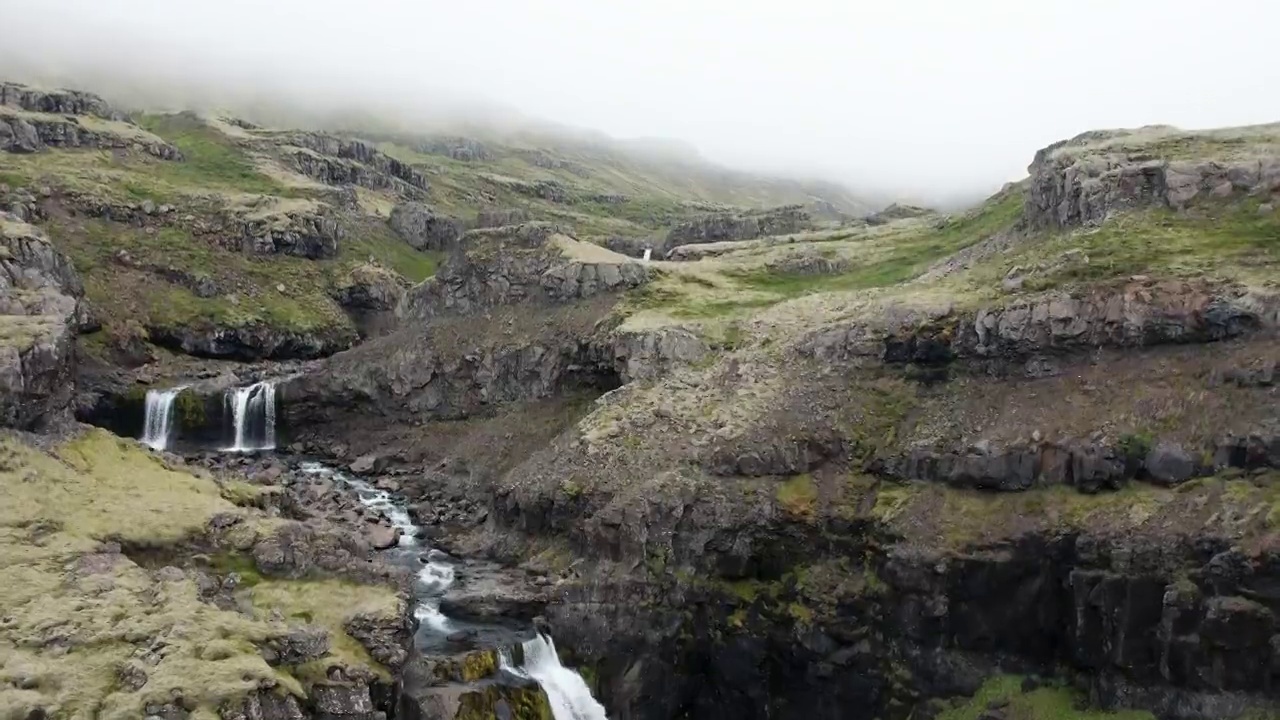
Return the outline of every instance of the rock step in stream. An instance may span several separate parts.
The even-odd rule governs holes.
[[[391,563],[410,569],[416,575],[414,615],[419,624],[413,642],[419,654],[451,653],[467,647],[498,648],[499,670],[517,679],[538,684],[546,694],[555,720],[608,720],[604,707],[592,697],[589,687],[581,675],[561,663],[552,638],[522,623],[481,622],[447,616],[441,609],[442,599],[459,578],[449,554],[421,543],[421,530],[414,522],[402,499],[363,480],[313,460],[298,463],[297,470],[306,475],[321,477],[349,490],[363,506],[387,519],[396,535],[394,543],[382,551]],[[232,422],[229,429],[230,441],[221,451],[231,453],[271,452],[276,446],[276,390],[273,382],[265,381],[225,390],[224,401]],[[175,403],[186,385],[147,392],[141,442],[156,450],[166,451],[175,441]],[[521,660],[513,659],[512,648],[519,647]]]
[[[298,466],[303,473],[327,477],[351,489],[363,505],[385,516],[399,533],[397,545],[384,551],[394,563],[416,569],[417,593],[414,614],[419,622],[414,644],[420,652],[449,650],[452,643],[462,641],[481,646],[495,646],[499,648],[500,669],[518,678],[536,682],[546,692],[555,720],[608,720],[604,708],[591,694],[588,685],[581,675],[562,664],[551,637],[535,630],[532,638],[521,641],[530,629],[467,621],[448,617],[440,609],[441,597],[454,583],[457,575],[448,555],[421,543],[419,530],[401,500],[387,491],[376,488],[365,481],[316,462],[305,462]],[[509,649],[517,643],[521,645],[523,660],[515,663]]]

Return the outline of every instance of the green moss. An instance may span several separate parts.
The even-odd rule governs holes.
[[[1147,433],[1134,433],[1121,436],[1117,446],[1120,456],[1130,463],[1137,463],[1145,459],[1152,449],[1154,441],[1151,435]]]
[[[1047,235],[1044,242],[1039,242],[1005,261],[1010,266],[1048,265],[1048,270],[1032,274],[1024,288],[1035,290],[1142,274],[1192,278],[1209,277],[1227,279],[1262,280],[1274,276],[1280,264],[1280,212],[1260,212],[1258,199],[1240,201],[1203,203],[1181,213],[1165,209],[1140,210],[1110,219],[1099,228]],[[1068,250],[1079,251],[1088,262],[1062,262],[1059,257]],[[994,283],[1001,268],[992,267],[985,281]]]
[[[177,412],[177,419],[182,427],[192,429],[202,428],[206,424],[205,401],[203,397],[193,390],[188,389],[179,392],[174,401]]]
[[[539,686],[517,687],[502,685],[489,685],[460,695],[458,712],[454,715],[455,720],[492,720],[499,717],[498,711],[499,705],[505,705],[508,712],[506,716],[514,720],[553,720],[554,716],[545,692]]]
[[[210,563],[212,570],[221,575],[237,574],[240,579],[240,587],[253,587],[262,582],[263,578],[252,558],[238,553],[221,553],[211,558]]]
[[[1066,688],[1058,686],[1046,686],[1026,692],[1022,692],[1023,678],[1018,676],[1002,675],[988,680],[972,698],[960,705],[939,714],[936,720],[976,720],[994,703],[1006,703],[1001,710],[1009,720],[1154,720],[1154,716],[1147,712],[1139,711],[1106,712],[1097,710],[1082,709],[1084,699]]]
[[[798,624],[804,626],[812,625],[814,618],[814,611],[802,603],[798,602],[793,602],[788,605],[787,610],[789,616]]]
[[[0,629],[0,676],[22,678],[29,690],[5,697],[5,708],[25,718],[39,708],[52,717],[142,717],[149,698],[179,696],[204,715],[265,683],[300,694],[299,683],[267,665],[256,648],[288,630],[281,624],[220,609],[201,600],[192,578],[163,579],[125,557],[99,554],[101,542],[111,540],[142,552],[149,548],[164,554],[200,535],[213,515],[237,511],[220,496],[212,479],[170,469],[134,443],[95,429],[46,453],[9,438],[0,443],[0,562],[6,581],[0,585],[0,604],[7,620]],[[119,686],[116,671],[134,655],[136,646],[164,640],[165,654],[147,667],[147,690],[135,693]]]
[[[856,261],[850,270],[834,275],[783,274],[760,270],[743,270],[734,275],[739,283],[747,289],[771,294],[778,300],[811,293],[859,290],[889,286],[906,281],[922,273],[932,264],[957,251],[1011,227],[1021,215],[1023,200],[1021,192],[1011,191],[996,196],[976,210],[945,222],[940,226],[902,233],[876,252],[868,252],[863,260]]]
[[[497,652],[485,650],[466,654],[461,663],[461,675],[459,679],[466,682],[471,682],[493,676],[497,669]]]
[[[326,680],[327,668],[335,665],[369,670],[384,680],[390,680],[390,673],[370,656],[366,648],[346,632],[345,623],[356,615],[375,617],[398,618],[406,611],[396,591],[390,587],[362,585],[335,579],[287,580],[264,579],[245,590],[245,596],[261,615],[269,615],[272,609],[296,618],[304,613],[314,623],[326,629],[331,641],[330,654],[324,658],[301,666],[294,671],[297,677],[307,684]]]
[[[799,516],[809,516],[813,514],[817,496],[817,489],[811,476],[807,474],[803,474],[794,476],[779,484],[776,495],[779,505],[789,514]]]
[[[239,480],[222,482],[222,496],[229,501],[240,507],[255,507],[264,508],[268,506],[270,497],[283,491],[279,487],[255,485]]]

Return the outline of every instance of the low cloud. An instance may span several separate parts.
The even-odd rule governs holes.
[[[624,137],[670,138],[688,143],[710,159],[736,167],[837,180],[874,194],[945,205],[975,199],[1020,176],[1037,148],[1088,129],[1161,123],[1197,128],[1280,120],[1279,69],[1272,60],[1270,31],[1280,19],[1280,8],[1265,0],[1223,0],[1211,6],[1182,0],[1045,0],[1033,3],[1010,0],[864,2],[721,0],[602,3],[589,0],[348,1],[322,0],[0,0],[5,40],[0,49],[0,76],[88,85],[128,105],[241,109],[266,115],[285,108],[320,119],[360,114],[414,127],[478,122],[513,127],[542,121]]]

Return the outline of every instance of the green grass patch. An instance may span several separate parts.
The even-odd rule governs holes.
[[[817,490],[812,477],[806,473],[791,477],[778,485],[776,496],[779,504],[783,510],[792,515],[803,516],[809,516],[813,514],[818,495]]]
[[[1028,244],[1023,252],[1003,258],[1001,263],[974,270],[973,278],[978,284],[996,285],[1009,267],[1045,267],[1029,274],[1023,288],[1034,291],[1136,275],[1251,281],[1265,281],[1280,273],[1280,212],[1261,210],[1257,198],[1233,202],[1211,202],[1180,212],[1167,209],[1146,209],[1112,218],[1100,227],[1063,233],[1049,233],[1037,243]],[[1066,251],[1080,251],[1078,260],[1067,261]]]
[[[867,248],[866,259],[845,272],[831,275],[815,275],[774,273],[764,269],[739,271],[734,276],[742,286],[748,289],[771,294],[783,299],[819,292],[850,291],[891,286],[911,279],[923,273],[934,263],[960,250],[1013,226],[1021,215],[1023,200],[1021,192],[1011,191],[995,198],[979,209],[947,221],[942,226],[886,236],[883,240],[868,240],[878,246]]]
[[[988,680],[970,700],[936,716],[936,720],[977,720],[990,706],[999,705],[1006,720],[1155,720],[1151,713],[1143,711],[1130,711],[1108,712],[1084,708],[1084,698],[1064,686],[1050,685],[1023,692],[1023,677],[1002,674]]]
[[[244,327],[261,324],[289,332],[353,333],[350,320],[331,297],[333,290],[348,279],[352,268],[370,259],[416,283],[435,273],[437,255],[416,251],[389,232],[370,224],[355,227],[343,242],[340,257],[330,260],[313,260],[288,256],[258,256],[227,250],[177,228],[165,227],[153,232],[103,220],[77,218],[51,221],[46,229],[55,245],[69,256],[84,280],[87,296],[100,311],[109,330],[119,334],[131,327],[180,327],[204,324],[225,327]],[[198,297],[190,287],[200,278],[212,280],[223,292],[213,297]],[[132,265],[125,264],[116,255],[123,250],[132,258]]]
[[[365,222],[358,225],[340,245],[339,260],[349,264],[366,262],[372,257],[376,263],[393,270],[415,285],[434,275],[445,254],[438,251],[418,251],[393,233],[383,222]]]
[[[288,196],[300,194],[258,171],[249,157],[230,137],[189,114],[143,115],[136,119],[140,126],[176,146],[184,155],[184,161],[151,164],[149,174],[173,184],[197,187],[214,187],[258,194]],[[128,189],[130,193],[153,192],[143,185]]]

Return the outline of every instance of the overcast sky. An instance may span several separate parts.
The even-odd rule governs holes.
[[[117,70],[140,81],[176,77],[246,86],[280,84],[330,100],[404,97],[406,105],[456,105],[459,97],[487,98],[533,116],[623,136],[662,136],[688,140],[710,158],[742,167],[817,174],[855,184],[934,197],[981,194],[1023,174],[1036,148],[1087,129],[1160,123],[1200,127],[1280,121],[1280,68],[1274,48],[1280,3],[1269,0],[730,0],[0,0],[0,76],[20,59],[62,72]]]

